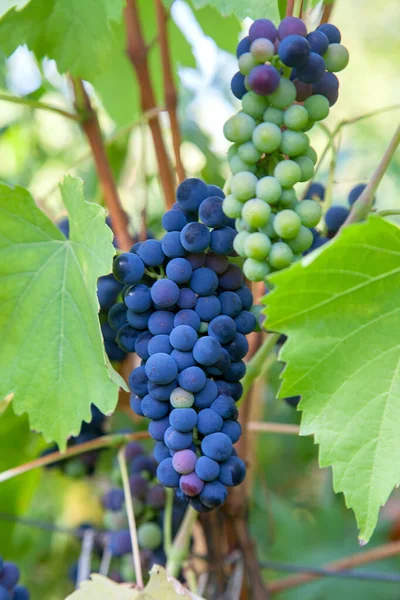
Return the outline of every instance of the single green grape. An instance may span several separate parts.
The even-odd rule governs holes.
[[[284,119],[284,112],[281,110],[270,106],[265,109],[265,110],[263,114],[263,120],[266,122],[270,122],[280,127],[283,125]]]
[[[252,164],[257,163],[260,159],[262,155],[255,147],[252,141],[250,141],[240,145],[238,149],[238,155],[244,162]]]
[[[314,148],[310,146],[309,146],[304,154],[304,156],[305,156],[311,159],[314,165],[316,164],[318,159],[317,154]]]
[[[349,61],[349,54],[347,48],[341,44],[337,43],[329,45],[327,50],[323,57],[325,61],[325,64],[327,71],[334,72],[338,72],[344,69],[347,65]]]
[[[113,531],[117,531],[126,528],[128,525],[127,515],[125,509],[117,512],[109,510],[105,511],[103,517],[103,521],[104,527],[108,530]],[[135,509],[135,515],[141,514],[143,511],[143,504],[138,499],[138,505],[142,507],[137,514]]]
[[[230,218],[240,218],[241,216],[242,208],[243,204],[238,200],[237,200],[233,194],[228,194],[223,201],[223,210],[226,216]]]
[[[264,226],[268,221],[270,217],[271,213],[271,209],[269,205],[262,200],[257,198],[253,198],[245,203],[242,210],[242,218],[252,227],[256,228]]]
[[[250,226],[244,219],[240,218],[239,220],[239,218],[235,220],[235,227],[237,232],[240,232],[245,231],[249,233],[255,232],[257,229]]]
[[[244,85],[247,91],[248,92],[252,91],[249,81],[249,77],[250,76],[246,75],[244,81]]]
[[[301,225],[300,229],[296,237],[292,239],[287,241],[287,243],[295,254],[300,254],[305,251],[309,249],[313,242],[313,235],[311,231],[308,227]]]
[[[307,111],[304,106],[298,105],[292,105],[285,111],[284,116],[284,122],[285,126],[292,130],[298,131],[302,131],[307,125],[309,120],[309,116]]]
[[[291,105],[295,101],[297,93],[296,88],[292,81],[285,78],[281,78],[278,88],[274,92],[268,96],[269,103],[272,107],[282,109],[287,107]]]
[[[275,269],[282,269],[290,266],[293,260],[293,252],[289,245],[283,242],[277,242],[272,245],[268,259],[269,264]]]
[[[239,112],[227,120],[224,125],[223,130],[225,136],[229,141],[240,144],[250,140],[256,124],[255,120],[249,115],[243,112]]]
[[[295,209],[301,220],[302,225],[311,228],[317,226],[321,218],[322,214],[322,209],[318,202],[310,199],[305,199],[298,203]]]
[[[294,160],[300,167],[302,175],[300,181],[303,182],[310,180],[314,174],[314,167],[313,163],[311,159],[305,156],[300,156],[294,159]]]
[[[228,148],[227,157],[228,161],[229,161],[235,156],[238,154],[238,150],[239,146],[237,144],[233,144]]]
[[[258,180],[256,187],[256,195],[257,197],[271,205],[276,204],[280,198],[282,193],[282,187],[278,180],[274,177],[270,176],[265,176]]]
[[[250,52],[246,52],[241,55],[238,62],[239,67],[239,71],[245,76],[250,74],[251,70],[255,67],[257,63],[254,58]]]
[[[308,113],[310,118],[314,121],[319,121],[324,119],[328,116],[329,112],[329,103],[328,99],[324,96],[320,94],[315,95],[311,96],[304,101],[304,106]]]
[[[175,408],[187,408],[191,407],[194,403],[194,398],[193,394],[183,389],[184,388],[177,387],[171,392],[170,399],[170,404]]]
[[[251,44],[250,49],[251,54],[254,60],[258,65],[270,60],[274,56],[275,52],[274,44],[270,40],[266,38],[258,38]]]
[[[306,151],[309,145],[309,138],[305,133],[296,131],[288,130],[282,131],[282,137],[279,149],[284,154],[288,156],[293,157],[298,156]]]
[[[266,261],[259,261],[252,258],[247,258],[243,265],[243,272],[246,278],[247,278],[251,281],[263,281],[268,274],[270,273],[270,269]]]
[[[208,331],[208,323],[203,321],[200,323],[199,332],[200,333],[207,333]]]
[[[261,152],[269,153],[273,152],[278,149],[281,142],[282,134],[280,128],[276,125],[272,123],[268,123],[264,122],[256,126],[253,132],[252,136],[252,140],[256,148]]]
[[[295,238],[298,233],[300,229],[301,224],[301,220],[298,214],[292,210],[286,209],[279,212],[275,217],[274,226],[275,230],[279,236],[283,239],[291,239]]]
[[[272,245],[270,240],[267,236],[262,233],[258,232],[249,234],[244,241],[244,250],[245,256],[258,260],[262,260],[266,258],[270,250]]]
[[[126,554],[121,557],[120,567],[120,571],[123,579],[126,582],[132,583],[136,582],[136,576],[134,567],[134,563],[132,554]]]
[[[236,174],[245,171],[252,173],[256,173],[256,165],[248,163],[242,160],[238,154],[237,154],[228,161],[232,174]]]
[[[242,98],[242,108],[243,112],[249,115],[255,119],[261,119],[267,106],[268,106],[268,101],[266,97],[260,96],[252,91],[248,91]]]
[[[279,182],[283,188],[290,188],[300,181],[301,177],[301,170],[298,164],[291,160],[284,160],[277,164],[274,170],[274,176]]]
[[[245,241],[249,235],[254,235],[245,230],[241,230],[243,231],[238,232],[234,239],[233,246],[234,249],[238,255],[242,257],[246,257],[247,256],[244,250],[244,245]]]
[[[232,176],[230,187],[233,194],[237,200],[241,201],[245,201],[251,198],[255,197],[257,178],[254,174],[247,172],[240,172]]]
[[[290,188],[288,189],[284,189],[281,194],[279,198],[279,207],[282,209],[293,209],[293,206],[296,205],[297,201],[298,201],[296,192],[295,192],[294,188]]]
[[[160,546],[162,542],[162,532],[160,526],[156,523],[151,522],[147,522],[142,524],[138,527],[137,534],[139,545],[139,547],[145,549],[154,550]]]

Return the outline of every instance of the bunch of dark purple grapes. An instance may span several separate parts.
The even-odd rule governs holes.
[[[0,600],[29,600],[30,596],[29,592],[25,586],[18,584],[20,576],[19,568],[13,562],[5,562],[0,556]]]
[[[117,341],[124,350],[137,353],[143,363],[130,374],[131,405],[135,413],[150,418],[149,433],[156,442],[155,456],[159,464],[156,476],[164,486],[178,488],[196,510],[205,511],[222,504],[227,496],[226,486],[238,485],[245,477],[245,465],[236,455],[233,445],[241,435],[236,403],[242,395],[241,381],[246,369],[243,360],[248,350],[247,335],[256,327],[256,320],[251,311],[253,296],[244,282],[242,271],[237,265],[229,262],[228,256],[234,256],[233,243],[236,231],[222,209],[224,195],[220,187],[208,186],[199,179],[188,179],[178,187],[176,205],[164,215],[162,223],[167,232],[161,241],[149,240],[134,245],[130,252],[119,255],[114,262],[114,276],[125,285],[124,302],[114,306],[109,313],[109,323],[117,332]]]
[[[130,476],[129,480],[137,526],[137,533],[143,572],[147,573],[154,564],[165,566],[166,558],[163,547],[163,531],[164,511],[166,496],[164,487],[159,483],[156,477],[157,464],[154,457],[148,455],[142,445],[136,442],[132,442],[126,446],[126,456]],[[125,507],[125,499],[122,487],[115,486],[109,489],[102,498],[102,503],[106,511],[104,515],[104,528],[109,532],[106,536],[106,544],[112,555],[111,571],[115,574],[120,572],[120,581],[133,582],[134,578],[131,541]],[[173,505],[172,528],[172,535],[175,535],[183,518],[186,506],[183,502],[176,498]],[[114,471],[114,482],[119,483],[119,471],[118,466]]]
[[[239,72],[232,78],[232,90],[235,96],[240,99],[250,90],[262,96],[270,95],[278,89],[282,76],[286,76],[285,67],[291,70],[290,77],[296,88],[296,101],[301,102],[314,95],[321,95],[327,98],[331,107],[338,99],[339,82],[334,73],[342,70],[347,66],[349,59],[348,51],[341,43],[341,33],[335,25],[328,23],[320,25],[316,30],[308,33],[305,23],[299,18],[288,16],[281,21],[278,28],[268,19],[257,19],[250,28],[248,36],[241,40],[237,49],[237,55],[239,59]]]

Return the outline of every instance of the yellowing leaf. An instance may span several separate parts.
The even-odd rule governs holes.
[[[122,586],[115,583],[103,576],[95,574],[91,574],[91,580],[83,583],[79,589],[69,596],[64,600],[185,600],[205,600],[187,589],[177,580],[171,577],[167,576],[164,568],[155,564],[150,573],[150,579],[144,590],[140,591]]]

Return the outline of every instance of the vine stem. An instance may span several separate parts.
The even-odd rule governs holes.
[[[264,370],[265,363],[268,356],[273,349],[281,334],[269,334],[246,366],[246,374],[242,381],[243,391],[242,399],[246,397],[255,379],[259,377]]]
[[[247,428],[248,430],[253,431],[273,433],[282,434],[293,434],[298,435],[300,432],[300,426],[284,423],[261,422],[252,421],[248,423]]]
[[[295,0],[287,0],[286,12],[286,16],[293,16],[293,13],[295,4]]]
[[[12,103],[22,105],[29,107],[33,109],[44,110],[53,112],[72,120],[79,122],[82,120],[82,115],[78,114],[75,114],[52,105],[42,102],[30,99],[12,95],[0,93],[0,100],[6,101]]]
[[[177,115],[177,93],[174,81],[168,37],[167,25],[168,19],[168,12],[165,8],[161,0],[155,0],[159,39],[161,62],[163,75],[165,103],[169,115],[171,128],[172,139],[176,165],[176,171],[180,183],[184,180],[186,176],[180,153],[181,139],[180,127]]]
[[[381,160],[366,187],[352,207],[349,215],[339,231],[352,223],[362,220],[367,217],[371,209],[373,203],[374,195],[392,159],[400,143],[400,124],[396,130]]]
[[[164,551],[167,557],[171,551],[172,543],[172,520],[173,510],[174,492],[172,488],[165,488],[166,496],[166,501],[164,511],[163,526],[164,524]]]
[[[186,511],[182,522],[168,554],[167,557],[167,562],[166,569],[168,574],[174,577],[178,577],[182,565],[188,554],[193,527],[198,517],[199,513],[189,505]]]
[[[326,156],[333,144],[335,138],[340,132],[343,127],[352,125],[363,120],[389,112],[400,109],[400,104],[396,104],[380,108],[370,112],[359,115],[350,119],[347,119],[340,121],[332,132],[322,123],[320,121],[318,125],[329,138],[327,143],[315,168],[313,176],[309,182],[309,186],[314,181]]]
[[[92,152],[106,205],[108,209],[119,248],[126,251],[132,246],[132,240],[128,230],[128,218],[122,207],[117,188],[105,149],[97,115],[91,104],[89,97],[84,87],[82,80],[78,79],[72,79],[75,93],[75,103],[78,113],[83,115],[81,125],[90,146]]]
[[[88,452],[104,448],[108,448],[117,447],[125,444],[130,441],[145,439],[150,437],[147,431],[128,434],[117,434],[102,436],[93,440],[68,448],[64,453],[57,451],[41,457],[29,462],[7,470],[0,473],[0,483],[37,468],[44,467],[70,458]]]
[[[121,476],[125,499],[126,508],[133,554],[133,563],[135,571],[136,581],[136,585],[138,589],[143,589],[144,585],[140,558],[140,554],[134,510],[127,466],[125,451],[125,446],[120,448],[118,455],[118,461],[121,473]]]
[[[352,555],[327,564],[323,568],[334,571],[338,570],[349,569],[385,559],[400,554],[400,540],[379,546],[368,551]],[[269,584],[269,591],[273,594],[311,582],[322,577],[321,574],[304,573],[283,578]]]
[[[384,209],[380,210],[375,213],[376,214],[383,217],[388,216],[396,216],[400,215],[400,209],[394,209],[396,208],[392,209]]]
[[[127,36],[127,55],[131,62],[135,71],[140,89],[141,105],[143,111],[148,111],[156,106],[156,102],[148,65],[147,54],[147,50],[139,18],[139,14],[136,0],[127,0],[125,10],[125,20]],[[152,134],[158,165],[160,179],[165,198],[167,209],[171,208],[175,201],[175,184],[169,158],[165,147],[158,115],[156,115],[152,118],[149,118],[149,126]]]

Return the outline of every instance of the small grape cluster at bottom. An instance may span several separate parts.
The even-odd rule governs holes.
[[[166,558],[163,548],[163,527],[166,496],[165,490],[156,477],[157,464],[153,456],[147,454],[143,445],[137,442],[132,442],[127,445],[125,452],[129,474],[129,481],[137,527],[137,534],[143,571],[147,573],[154,564],[165,565]],[[118,572],[120,581],[131,582],[135,581],[135,574],[133,568],[132,547],[126,512],[124,491],[120,485],[120,469],[116,466],[113,475],[115,485],[108,490],[102,497],[102,503],[105,509],[104,520],[104,525],[107,531],[107,544],[112,556],[111,566],[115,576]],[[176,534],[184,515],[186,504],[175,497],[173,505],[172,522],[172,535]]]
[[[5,561],[0,556],[0,600],[29,600],[30,596],[29,592],[25,586],[18,584],[20,573],[19,568],[14,563]]]
[[[229,262],[228,256],[234,256],[233,243],[236,233],[222,209],[224,195],[220,187],[208,186],[199,179],[188,179],[178,186],[176,206],[163,216],[163,225],[167,232],[161,241],[148,240],[115,259],[114,274],[122,283],[133,284],[125,290],[123,305],[112,308],[110,323],[120,327],[116,338],[127,347],[127,343],[142,359],[142,364],[131,373],[128,383],[132,392],[131,406],[136,413],[150,418],[149,433],[156,441],[155,456],[159,464],[156,475],[164,486],[178,488],[196,510],[206,511],[222,504],[227,496],[226,486],[238,485],[245,477],[245,465],[236,455],[233,445],[241,435],[236,403],[242,395],[241,381],[246,369],[243,360],[248,350],[247,335],[256,327],[256,320],[252,312],[252,294],[244,282],[243,273],[237,265]]]

